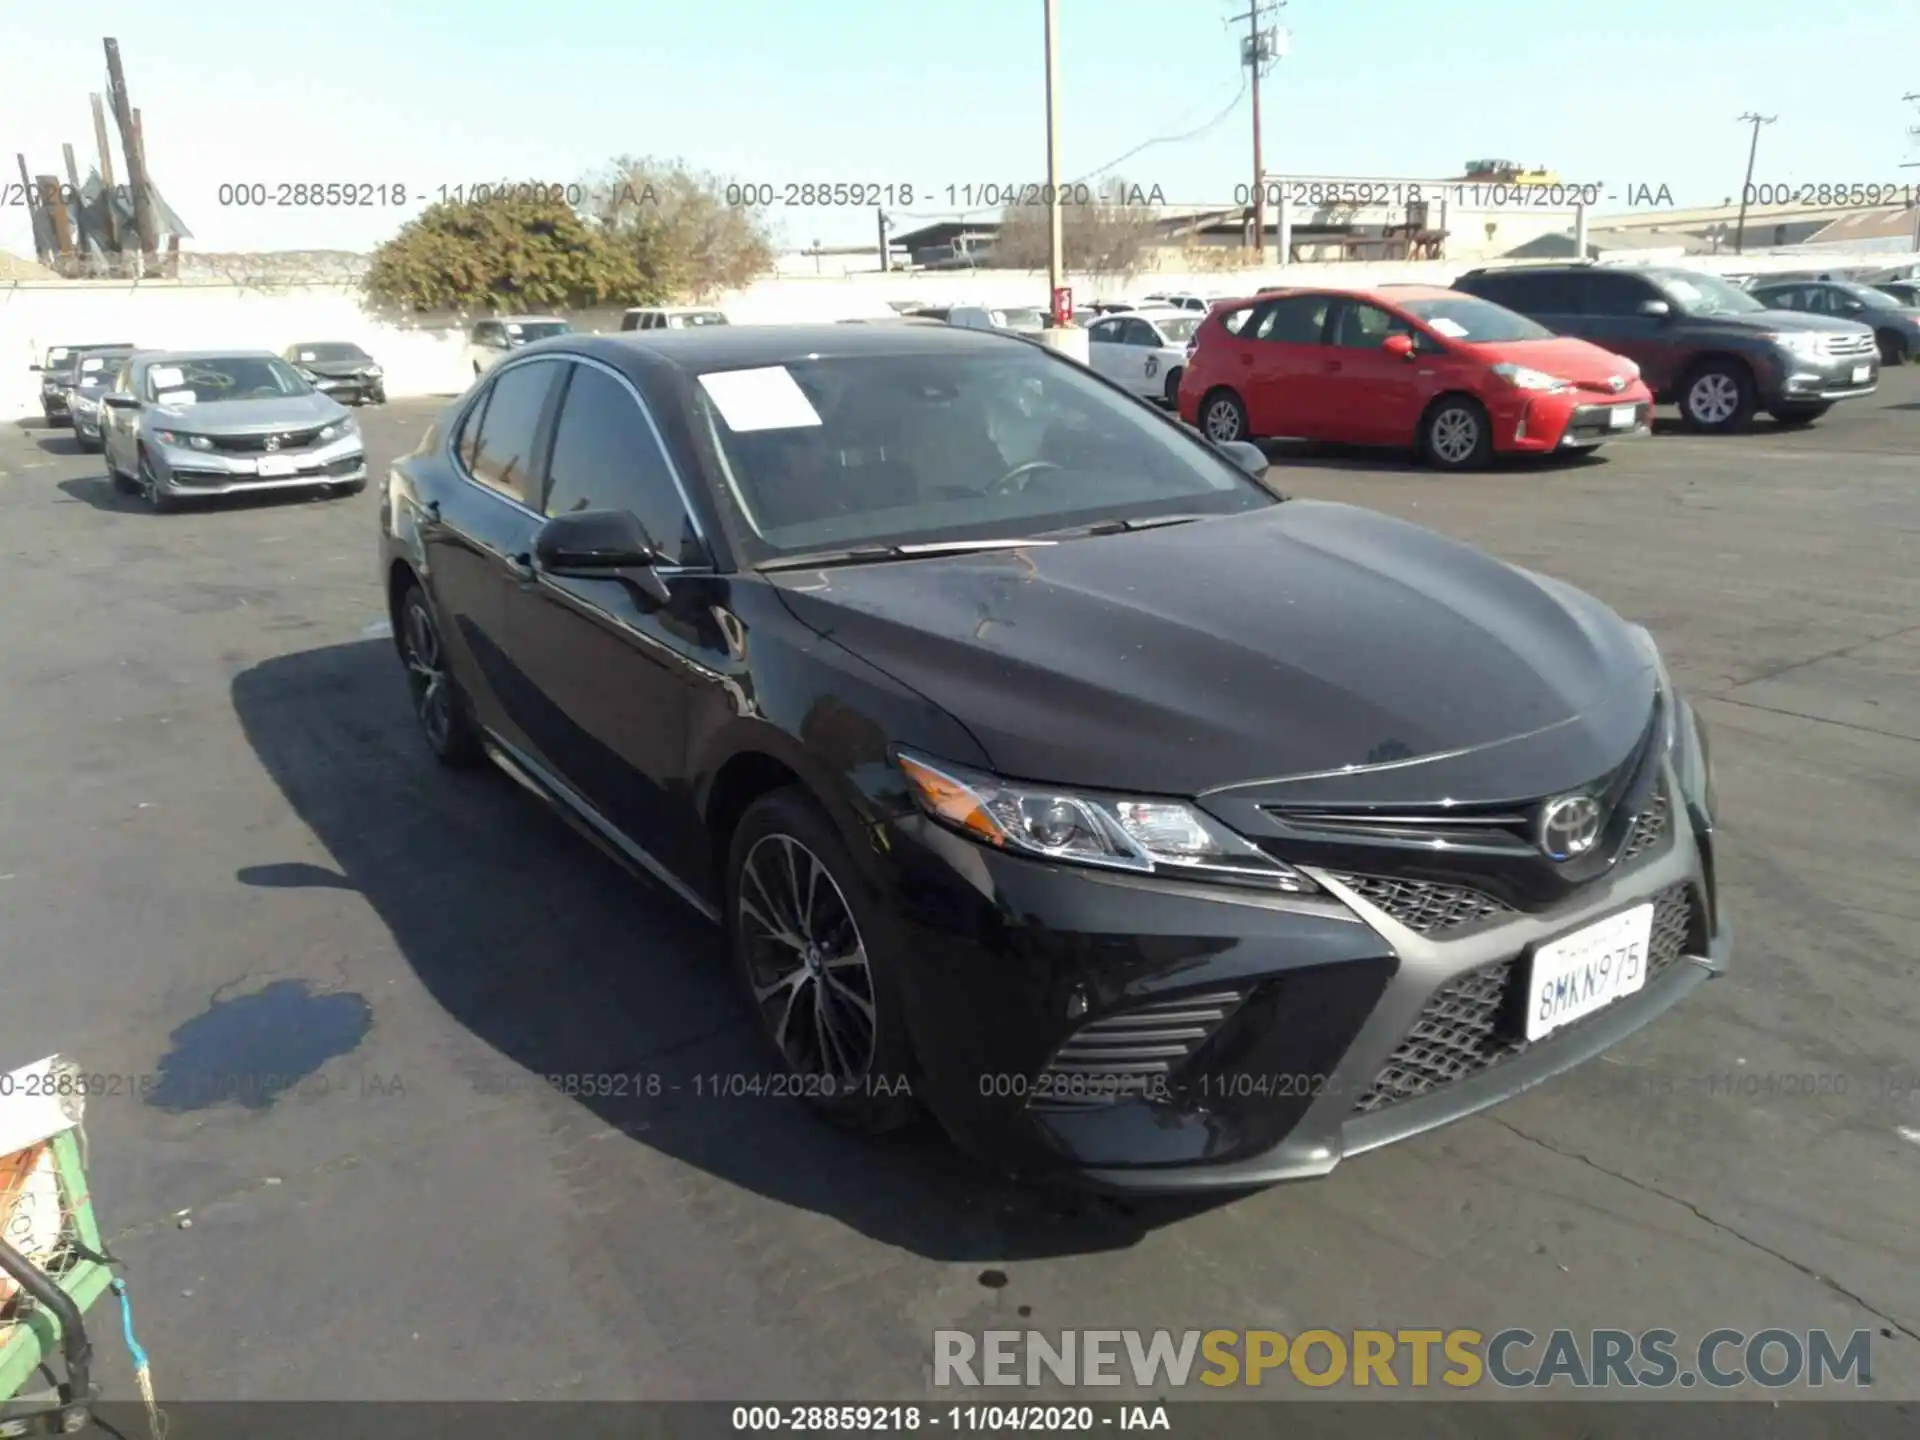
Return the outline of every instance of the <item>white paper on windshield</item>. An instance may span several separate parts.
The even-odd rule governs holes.
[[[301,351],[298,358],[302,363],[313,362],[317,359],[315,352],[311,351]]]
[[[1468,329],[1452,319],[1445,317],[1435,317],[1428,320],[1429,327],[1435,331],[1450,338],[1465,338],[1469,333]]]
[[[83,373],[96,372],[103,367],[104,361],[98,358],[82,360],[81,369]]]
[[[821,426],[821,418],[786,367],[778,366],[755,369],[704,374],[698,380],[729,428],[736,433]]]
[[[509,335],[518,335],[523,333],[523,327],[515,323],[508,323],[503,327],[505,332]]]
[[[195,390],[182,388],[162,391],[156,394],[156,404],[164,406],[194,405],[197,399]]]
[[[179,387],[184,384],[184,370],[176,366],[158,366],[148,372],[149,381],[156,391]]]

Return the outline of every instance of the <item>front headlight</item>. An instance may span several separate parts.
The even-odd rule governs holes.
[[[1305,875],[1272,858],[1192,806],[1178,800],[1094,794],[1009,782],[988,774],[900,753],[897,758],[919,804],[929,815],[981,843],[1030,856],[1146,874],[1230,882],[1296,894],[1317,889]]]
[[[324,444],[358,432],[358,426],[353,417],[348,416],[325,427],[319,432],[318,440]]]
[[[1558,393],[1571,388],[1567,381],[1542,371],[1506,362],[1502,362],[1491,367],[1494,374],[1499,375],[1518,389],[1548,393]]]
[[[370,378],[381,378],[384,373],[382,368],[378,365],[374,365],[366,368],[365,375]]]
[[[164,444],[210,452],[214,447],[212,440],[206,436],[168,430],[156,430],[155,437]]]
[[[1821,353],[1823,336],[1820,332],[1773,332],[1767,337],[1775,343],[1795,354],[1803,356],[1816,356]]]
[[[1642,373],[1641,368],[1634,360],[1624,356],[1613,355],[1613,359],[1630,379],[1639,379]]]

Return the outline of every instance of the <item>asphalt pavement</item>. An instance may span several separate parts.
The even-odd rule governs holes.
[[[163,1392],[180,1399],[913,1398],[928,1394],[934,1329],[1447,1327],[1873,1330],[1875,1393],[1920,1398],[1920,509],[1920,370],[1906,368],[1810,430],[1709,439],[1664,433],[1583,459],[1443,478],[1392,457],[1275,448],[1285,488],[1391,510],[1587,588],[1653,630],[1712,730],[1723,814],[1724,890],[1737,930],[1734,970],[1618,1050],[1487,1115],[1343,1165],[1329,1178],[1216,1204],[1133,1204],[1012,1188],[924,1133],[877,1145],[825,1129],[789,1099],[713,1095],[712,1078],[764,1069],[710,932],[693,916],[627,879],[500,776],[444,773],[415,734],[376,579],[376,496],[265,499],[161,516],[118,494],[63,430],[0,425],[0,1070],[61,1050],[98,1079],[89,1112],[93,1186]],[[417,441],[436,404],[410,401],[362,412],[377,475]],[[109,1391],[130,1393],[113,1334],[100,1339]]]

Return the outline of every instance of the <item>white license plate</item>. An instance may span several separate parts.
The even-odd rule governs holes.
[[[1865,383],[1871,375],[1871,366],[1863,364],[1853,367],[1852,374],[1852,383],[1857,384]]]
[[[1535,1040],[1644,987],[1654,912],[1652,903],[1613,916],[1537,948],[1531,960],[1526,997],[1526,1038]]]
[[[1632,428],[1636,422],[1637,412],[1637,406],[1618,406],[1612,408],[1609,419],[1610,426],[1614,429],[1623,429]]]
[[[258,461],[258,474],[264,478],[292,476],[298,473],[302,467],[301,461],[295,457],[265,456]]]

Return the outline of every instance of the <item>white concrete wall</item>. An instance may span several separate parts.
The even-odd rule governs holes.
[[[390,397],[460,393],[472,379],[461,367],[464,324],[460,317],[397,325],[369,311],[350,288],[335,285],[266,289],[221,283],[0,281],[0,419],[38,414],[38,378],[26,368],[51,344],[126,341],[149,347],[190,348],[221,347],[281,349],[300,340],[354,341],[374,355],[386,371]],[[1046,275],[1001,271],[774,277],[718,300],[737,324],[771,324],[883,317],[893,313],[887,302],[1047,306]],[[1229,295],[1251,293],[1265,283],[1362,285],[1399,281],[1447,284],[1468,262],[1327,263],[1230,272],[1156,272],[1130,281],[1069,276],[1079,306],[1097,298],[1125,298],[1157,290]],[[1807,256],[1690,257],[1679,262],[1699,269],[1746,272],[1806,267]],[[607,310],[573,317],[580,328],[614,330],[619,311]]]

